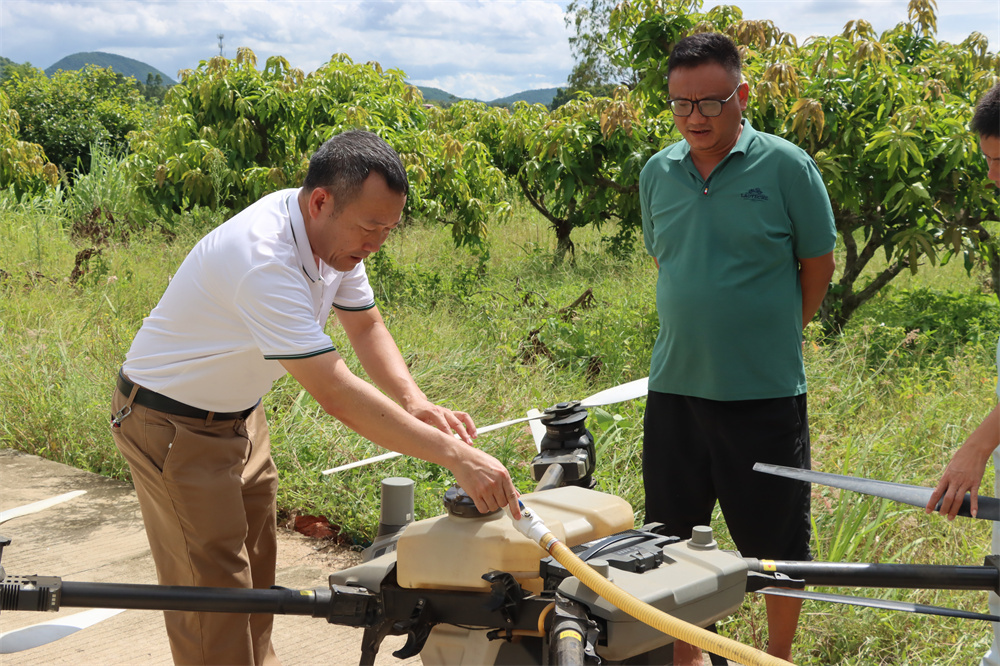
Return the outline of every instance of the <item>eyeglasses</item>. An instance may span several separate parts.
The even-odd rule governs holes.
[[[722,112],[723,107],[736,93],[742,84],[741,82],[727,98],[723,100],[711,99],[704,99],[696,101],[687,99],[671,99],[666,101],[674,116],[685,117],[690,116],[693,112],[696,103],[700,114],[706,118],[719,116]]]

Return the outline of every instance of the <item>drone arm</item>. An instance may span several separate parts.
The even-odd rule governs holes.
[[[980,566],[954,565],[924,565],[893,563],[853,563],[765,560],[745,558],[750,573],[765,576],[778,575],[772,585],[784,587],[818,586],[847,587],[868,587],[918,589],[988,590],[1000,593],[1000,568],[988,558],[987,564]],[[749,575],[748,580],[748,592],[762,588],[758,576]],[[752,580],[757,582],[751,587]]]
[[[378,606],[375,595],[367,590],[347,586],[331,585],[329,589],[297,590],[282,588],[259,589],[148,585],[62,581],[58,576],[7,576],[0,585],[0,611],[57,611],[63,608],[71,607],[242,613],[261,613],[308,616],[326,619],[331,623],[353,626],[367,626],[373,622]]]

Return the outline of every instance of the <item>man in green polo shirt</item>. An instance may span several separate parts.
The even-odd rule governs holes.
[[[704,32],[679,41],[668,61],[670,105],[683,140],[651,157],[639,178],[645,245],[658,266],[656,298],[660,329],[652,355],[644,433],[643,464],[647,521],[663,522],[670,533],[687,538],[694,526],[709,523],[717,499],[736,545],[745,557],[809,560],[810,512],[808,484],[757,473],[751,469],[756,461],[806,468],[810,466],[805,377],[802,359],[802,330],[819,308],[834,270],[835,229],[831,206],[818,169],[808,154],[785,140],[755,131],[742,117],[749,94],[736,45],[725,35]],[[791,598],[768,597],[769,653],[788,660],[802,602]],[[675,641],[675,664],[700,664],[702,657],[697,647]]]

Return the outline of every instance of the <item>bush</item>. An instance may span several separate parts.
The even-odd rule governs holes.
[[[50,79],[38,70],[26,76],[18,74],[3,82],[3,89],[9,97],[11,106],[19,115],[22,140],[40,145],[48,158],[66,174],[79,167],[84,174],[89,167],[91,146],[100,142],[109,145],[114,152],[122,152],[128,147],[126,135],[146,125],[152,114],[152,106],[143,99],[132,78],[126,78],[110,69],[89,65],[78,71],[58,71]]]
[[[996,348],[996,335],[1000,327],[1000,306],[996,298],[974,289],[964,293],[943,291],[922,287],[888,292],[864,309],[862,321],[850,325],[844,336],[857,340],[864,339],[867,345],[869,363],[879,364],[891,355],[896,355],[902,363],[933,362],[956,355],[967,347],[984,362],[990,364]]]

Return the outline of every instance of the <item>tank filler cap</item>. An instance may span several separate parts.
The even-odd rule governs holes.
[[[448,515],[463,518],[482,518],[494,515],[500,512],[501,509],[486,513],[480,512],[471,498],[460,486],[453,485],[446,492],[444,498],[444,505]]]
[[[708,550],[717,548],[718,543],[714,540],[712,528],[708,526],[701,525],[693,527],[691,539],[688,542],[688,547],[700,550]]]
[[[595,571],[608,580],[612,580],[611,569],[611,565],[607,560],[601,559],[592,559],[587,562]]]

